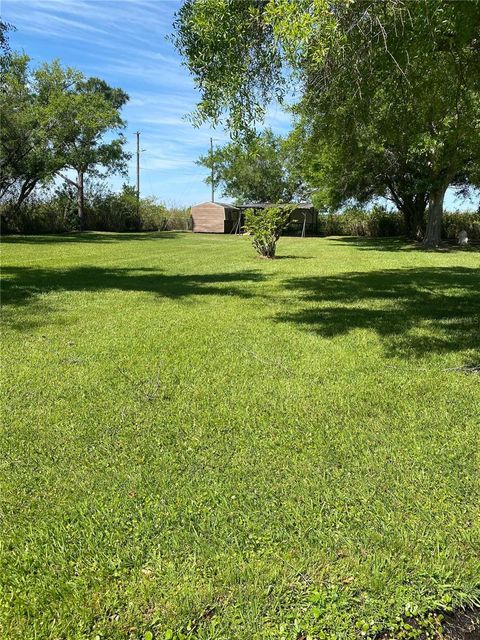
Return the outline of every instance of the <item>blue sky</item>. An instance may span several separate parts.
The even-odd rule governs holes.
[[[183,117],[193,110],[198,97],[192,80],[173,46],[165,37],[171,32],[175,13],[181,5],[181,0],[0,0],[2,17],[18,29],[11,36],[12,47],[27,52],[35,64],[57,58],[64,64],[78,68],[86,74],[101,77],[113,86],[118,86],[130,93],[130,101],[123,111],[128,124],[126,132],[129,150],[135,151],[135,131],[141,131],[142,162],[141,189],[143,195],[151,195],[169,203],[188,205],[210,199],[210,189],[203,181],[207,171],[195,165],[195,160],[208,150],[210,135],[218,145],[229,139],[225,132],[204,127],[196,129]],[[289,116],[279,109],[271,108],[266,122],[276,133],[285,133],[289,126]],[[445,201],[448,208],[471,208],[479,203],[458,200],[449,192]],[[129,180],[132,185],[135,180],[135,161],[132,157]],[[120,187],[122,180],[112,179],[113,187]]]
[[[164,201],[187,205],[210,199],[210,188],[202,181],[207,171],[193,162],[208,150],[210,135],[218,145],[229,138],[223,130],[212,130],[207,127],[196,129],[183,117],[194,108],[198,95],[187,70],[182,66],[180,57],[166,37],[171,31],[175,12],[182,3],[176,0],[2,0],[2,18],[16,26],[17,31],[11,35],[12,48],[23,50],[32,58],[34,64],[59,58],[62,64],[77,67],[86,74],[101,77],[110,84],[126,90],[130,96],[130,101],[123,111],[128,124],[126,132],[130,151],[135,149],[135,131],[141,131],[141,147],[145,150],[141,159],[141,190],[143,195],[153,195]],[[269,123],[276,132],[285,132],[288,128],[288,116],[279,110],[273,110],[269,116]],[[129,180],[132,185],[135,180],[135,161],[132,157]],[[111,182],[116,188],[122,182],[115,179]]]

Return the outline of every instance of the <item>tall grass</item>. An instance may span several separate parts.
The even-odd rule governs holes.
[[[380,237],[401,236],[405,235],[406,230],[403,215],[397,211],[388,211],[385,207],[375,206],[369,210],[357,207],[351,207],[339,212],[319,215],[319,221],[318,228],[321,235]],[[456,240],[460,231],[465,230],[471,240],[480,240],[480,211],[446,211],[443,216],[442,237],[447,240]]]
[[[151,197],[141,198],[138,204],[134,188],[126,186],[118,193],[110,190],[101,185],[88,185],[85,194],[85,226],[87,230],[124,232],[177,230],[184,231],[190,230],[192,226],[189,208],[163,202]],[[38,190],[18,209],[10,202],[3,203],[0,207],[0,213],[3,233],[35,234],[68,232],[78,230],[79,224],[76,201],[76,193],[70,188],[63,187],[52,190]]]

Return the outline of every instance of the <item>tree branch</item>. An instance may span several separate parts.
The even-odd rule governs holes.
[[[79,188],[77,182],[71,179],[59,172],[57,172],[57,175],[63,179],[69,184],[73,186],[78,189]]]

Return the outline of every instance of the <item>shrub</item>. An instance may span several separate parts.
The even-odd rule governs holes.
[[[1,205],[0,210],[2,233],[38,234],[49,233],[60,233],[78,229],[78,218],[76,208],[76,202],[73,194],[68,187],[55,189],[52,194],[40,188],[29,196],[20,209],[15,208],[14,201],[7,201]]]
[[[192,228],[189,208],[174,206],[168,207],[152,198],[142,198],[137,205],[135,188],[125,185],[120,193],[113,192],[100,183],[86,184],[85,195],[85,225],[87,230],[124,232],[145,231],[188,230]],[[38,189],[25,201],[19,211],[9,202],[1,205],[0,212],[3,233],[37,234],[70,232],[79,229],[75,189],[63,185],[53,190]]]
[[[141,201],[140,212],[142,224],[142,230],[147,231],[168,231],[172,230],[187,231],[192,229],[191,217],[189,208],[184,208],[174,205],[169,207],[162,203],[158,203],[152,198],[148,198]]]
[[[382,206],[376,205],[370,210],[354,207],[348,208],[341,212],[325,214],[319,216],[319,231],[325,235],[343,235],[377,237],[386,236],[396,236],[403,235],[405,231],[403,216],[397,212],[391,212]]]
[[[276,251],[276,245],[282,231],[287,225],[294,206],[272,206],[261,210],[249,209],[245,210],[245,229],[252,235],[253,245],[257,252],[262,256],[266,258],[274,258]]]
[[[86,198],[87,204],[85,212],[85,225],[87,229],[98,231],[106,231],[129,232],[140,231],[142,226],[140,214],[137,210],[137,201],[135,188],[125,185],[120,193],[111,192],[100,188],[94,193],[89,193]]]
[[[406,231],[405,226],[404,215],[396,211],[394,212],[388,210],[384,207],[379,205],[374,205],[369,213],[367,223],[367,231],[366,235],[373,237],[387,237],[404,235]]]
[[[381,206],[376,205],[370,210],[352,207],[340,212],[319,215],[319,232],[325,235],[344,235],[378,237],[399,236],[406,234],[403,216],[398,212],[391,212]],[[480,212],[456,212],[444,212],[442,227],[442,237],[447,240],[456,240],[460,231],[465,230],[470,240],[480,240]]]
[[[480,240],[480,212],[460,212],[445,212],[443,217],[442,228],[442,237],[451,240],[456,240],[460,231],[465,230],[470,240]]]

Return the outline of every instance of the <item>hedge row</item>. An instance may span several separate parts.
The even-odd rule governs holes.
[[[405,227],[403,217],[399,212],[390,212],[382,207],[374,207],[369,211],[363,209],[353,208],[337,213],[319,215],[318,231],[323,235],[336,235],[377,237],[400,236],[405,235]],[[460,231],[465,230],[470,240],[480,240],[480,211],[478,212],[445,212],[443,217],[442,234],[443,239],[453,240],[457,238]]]
[[[187,230],[191,229],[191,218],[189,209],[173,206],[169,207],[150,198],[141,199],[138,205],[134,190],[126,187],[120,194],[102,190],[86,192],[84,209],[85,221],[85,228],[89,230],[125,232],[144,231]],[[56,190],[53,194],[37,194],[27,200],[17,211],[8,202],[0,207],[3,233],[38,234],[71,232],[79,229],[79,220],[76,205],[75,194],[64,188]]]

